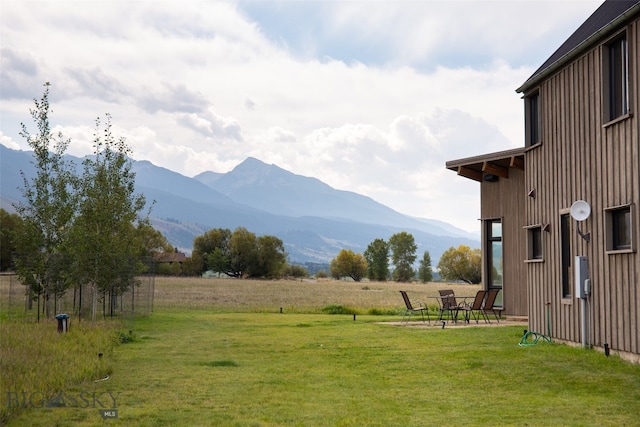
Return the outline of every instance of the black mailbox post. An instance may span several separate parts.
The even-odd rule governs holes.
[[[66,333],[68,330],[68,322],[69,316],[66,314],[59,314],[55,316],[58,322],[58,324],[57,329],[59,333]]]

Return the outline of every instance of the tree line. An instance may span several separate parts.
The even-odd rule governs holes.
[[[330,263],[330,272],[332,277],[337,278],[348,277],[357,282],[361,281],[364,277],[374,281],[385,281],[391,279],[400,282],[407,282],[413,280],[417,274],[413,267],[416,257],[417,245],[413,236],[406,232],[400,232],[391,236],[388,241],[378,238],[370,243],[363,254],[355,253],[351,250],[343,249],[338,254]],[[425,250],[419,271],[421,280],[427,282],[432,280],[432,270],[429,252]],[[390,271],[390,262],[394,268]]]
[[[383,281],[392,280],[400,282],[407,282],[417,279],[424,283],[434,280],[430,252],[425,251],[419,263],[418,269],[414,271],[417,247],[413,236],[406,232],[400,232],[391,236],[388,241],[378,238],[371,242],[362,255],[349,249],[342,249],[335,258],[331,260],[330,267],[331,276],[337,279],[347,277],[357,282],[365,278],[374,281]],[[439,261],[437,268],[442,279],[449,280],[458,280],[473,284],[481,283],[481,257],[479,249],[472,249],[465,245],[461,245],[457,248],[451,248],[444,252]]]

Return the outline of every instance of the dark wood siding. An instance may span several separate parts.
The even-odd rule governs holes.
[[[525,180],[524,172],[516,168],[509,168],[509,179],[501,178],[496,182],[481,182],[481,213],[482,219],[502,219],[503,269],[503,315],[527,316],[527,284],[525,278],[524,262],[526,250],[526,235],[523,229],[525,214],[525,200],[527,192],[524,185]],[[487,282],[486,266],[483,266],[483,283]],[[483,254],[487,254],[485,238],[483,233]]]
[[[525,191],[536,188],[536,197],[524,199],[526,225],[550,223],[549,233],[544,233],[544,262],[524,264],[529,285],[528,308],[530,329],[546,333],[546,303],[551,302],[549,307],[552,337],[580,343],[580,301],[574,297],[562,298],[560,216],[567,212],[573,202],[581,198],[591,204],[591,216],[579,226],[592,234],[588,243],[577,234],[577,222],[571,220],[571,254],[588,256],[593,293],[590,302],[592,328],[590,340],[593,345],[602,346],[607,342],[612,349],[640,354],[640,258],[637,252],[610,254],[606,253],[606,209],[633,203],[634,240],[638,249],[639,233],[640,174],[639,123],[640,42],[639,23],[638,18],[626,28],[629,47],[631,94],[631,116],[607,125],[603,121],[601,72],[602,60],[601,44],[595,47],[543,82],[539,88],[542,122],[542,143],[525,154]],[[573,291],[573,270],[570,276]]]

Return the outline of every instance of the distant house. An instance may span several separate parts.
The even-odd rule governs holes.
[[[483,282],[487,288],[501,288],[504,314],[528,316],[529,329],[546,334],[549,327],[553,339],[611,351],[640,362],[640,257],[638,253],[640,185],[640,90],[640,0],[626,1],[607,0],[603,3],[517,91],[524,96],[525,138],[522,148],[447,162],[446,167],[467,178],[480,182],[483,262]],[[576,271],[576,263],[584,263],[575,256],[587,257],[590,282],[580,280],[581,288],[576,287],[576,276],[585,277]],[[589,287],[589,295],[578,295],[586,282]]]
[[[179,252],[170,252],[166,253],[160,253],[156,254],[154,258],[157,263],[166,263],[170,264],[177,263],[181,264],[186,261],[186,254]]]

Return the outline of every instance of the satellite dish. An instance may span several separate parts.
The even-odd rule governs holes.
[[[590,215],[591,209],[589,204],[583,200],[576,200],[572,205],[570,209],[570,214],[573,219],[577,221],[583,221],[587,219]]]

